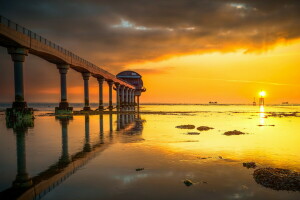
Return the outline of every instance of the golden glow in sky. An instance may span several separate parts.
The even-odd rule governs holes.
[[[279,44],[273,49],[264,52],[256,53],[244,53],[244,50],[228,53],[210,53],[179,56],[164,60],[129,65],[128,68],[135,70],[135,69],[143,75],[144,84],[147,88],[147,92],[142,95],[143,102],[193,103],[207,103],[210,101],[216,101],[220,103],[251,103],[254,98],[262,88],[270,94],[268,98],[268,103],[279,103],[286,101],[296,103],[300,103],[300,81],[298,77],[300,70],[300,62],[299,58],[300,54],[300,41],[298,40],[291,44]]]

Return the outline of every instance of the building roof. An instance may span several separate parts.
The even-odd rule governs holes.
[[[119,77],[117,78],[141,78],[142,76],[136,72],[132,71],[124,71],[122,72],[121,72],[115,76]]]

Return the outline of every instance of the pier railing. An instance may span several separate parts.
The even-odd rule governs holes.
[[[51,48],[52,48],[68,56],[72,57],[72,59],[74,59],[83,63],[90,67],[98,70],[101,69],[101,71],[114,79],[118,79],[116,76],[101,68],[100,68],[92,63],[82,58],[68,50],[67,50],[53,42],[26,28],[0,15],[0,24],[1,24],[20,33],[21,33],[44,44]],[[131,84],[123,80],[120,80],[130,85],[132,85]]]

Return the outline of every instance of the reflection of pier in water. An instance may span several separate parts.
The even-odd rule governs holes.
[[[82,149],[83,150],[72,155],[69,155],[68,140],[68,129],[69,123],[72,119],[72,117],[63,117],[55,118],[60,121],[62,137],[62,144],[61,155],[57,162],[44,171],[31,178],[29,177],[26,166],[26,147],[25,143],[26,139],[26,135],[28,128],[24,127],[14,127],[14,132],[16,135],[17,157],[17,175],[13,183],[12,187],[0,192],[0,199],[38,199],[42,197],[53,189],[83,166],[90,160],[109,147],[110,143],[105,143],[104,140],[103,115],[99,115],[99,141],[95,144],[92,145],[90,141],[90,130],[89,115],[85,115],[85,141]],[[116,130],[118,134],[136,135],[140,135],[142,131],[142,124],[143,122],[138,115],[130,114],[117,114],[117,128]],[[113,117],[111,113],[109,116],[109,137],[111,142],[113,135]]]

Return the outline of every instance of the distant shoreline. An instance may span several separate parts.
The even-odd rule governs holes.
[[[240,106],[238,105],[245,106],[253,106],[253,104],[251,103],[246,104],[240,103],[220,103],[216,104],[202,103],[140,103],[140,105],[194,105],[213,106],[228,106],[235,105]],[[29,106],[30,105],[39,105],[46,104],[56,106],[60,103],[48,102],[27,102]],[[300,106],[300,103],[291,103],[289,104],[265,104],[265,106]],[[9,102],[0,102],[0,107],[3,105],[10,105],[13,103]],[[85,103],[78,103],[76,102],[72,103],[68,102],[72,105],[82,105]],[[97,101],[89,104],[93,105],[98,105]],[[105,102],[104,105],[106,105]],[[258,106],[260,105],[255,105]]]

